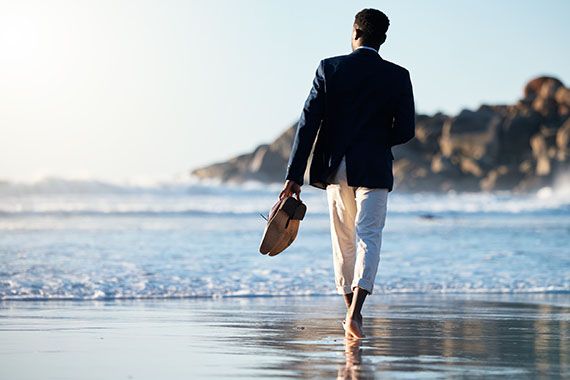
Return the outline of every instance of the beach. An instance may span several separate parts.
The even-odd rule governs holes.
[[[197,184],[172,184],[144,187],[82,182],[46,181],[31,185],[4,184],[0,193],[0,379],[89,379],[312,378],[319,379],[420,378],[561,378],[569,375],[570,263],[567,245],[570,223],[567,197],[503,194],[395,194],[390,197],[379,268],[373,295],[369,295],[363,308],[365,340],[345,342],[341,321],[345,317],[344,302],[335,290],[328,214],[325,193],[309,188],[303,193],[308,211],[295,242],[277,257],[262,256],[258,249],[265,221],[262,217],[273,203],[280,187],[255,185],[235,187]]]
[[[345,340],[341,324],[344,305],[340,296],[302,297],[248,297],[140,300],[88,301],[5,301],[0,303],[0,378],[5,379],[87,379],[290,378],[349,379],[390,378],[398,379],[415,378],[423,379],[468,377],[475,378],[562,378],[570,375],[570,296],[554,295],[370,295],[364,309],[366,339]]]
[[[512,2],[290,1],[69,1],[0,1],[0,346],[0,380],[231,379],[570,379],[570,94],[569,1]],[[273,235],[271,212],[289,194],[305,204],[295,212],[284,206],[278,215],[291,214],[282,226],[295,236]],[[344,325],[355,334],[362,316],[364,339],[345,336]],[[269,249],[262,240],[287,241],[286,250]]]

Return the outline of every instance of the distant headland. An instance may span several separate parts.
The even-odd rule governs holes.
[[[394,157],[395,189],[407,191],[478,191],[509,190],[517,192],[533,191],[552,184],[557,176],[570,170],[569,158],[570,126],[570,90],[559,80],[553,77],[542,76],[531,80],[524,88],[523,98],[513,105],[482,105],[476,111],[464,110],[454,116],[438,113],[434,115],[416,115],[416,138],[407,144],[393,148]],[[239,155],[228,160],[192,170],[191,175],[203,179],[216,179],[226,182],[238,183],[253,180],[269,183],[283,182],[297,123],[289,127],[273,142],[259,146],[252,152]]]

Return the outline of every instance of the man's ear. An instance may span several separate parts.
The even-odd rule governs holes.
[[[386,40],[387,36],[388,35],[384,34],[380,41],[380,45],[382,45]]]
[[[357,40],[361,38],[363,34],[363,32],[357,27],[355,27],[354,39]]]

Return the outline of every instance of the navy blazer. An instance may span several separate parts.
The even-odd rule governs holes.
[[[347,180],[348,185],[392,190],[394,181],[392,170],[393,157],[391,147],[408,141],[415,136],[415,113],[412,87],[409,72],[404,68],[381,58],[377,52],[366,48],[360,48],[347,55],[332,57],[321,60],[316,72],[313,84],[299,120],[287,168],[286,179],[293,180],[302,186],[309,157],[312,152],[309,174],[309,184],[324,190],[329,183],[329,176],[335,172],[343,156],[345,156]]]

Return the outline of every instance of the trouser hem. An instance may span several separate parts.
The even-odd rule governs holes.
[[[365,290],[370,294],[374,293],[373,292],[374,284],[361,279],[357,283],[352,285],[351,287],[351,291],[355,291],[353,290],[357,287],[359,287]]]
[[[338,294],[344,295],[349,294],[353,292],[350,285],[347,285],[343,286],[337,286],[336,289]]]

